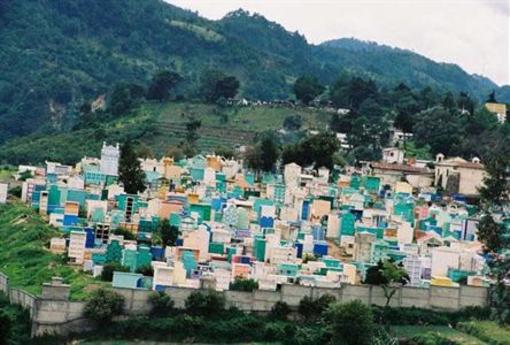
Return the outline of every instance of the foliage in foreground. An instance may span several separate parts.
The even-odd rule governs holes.
[[[199,291],[192,292],[188,297],[185,303],[186,311],[191,315],[196,315],[211,316],[225,309],[225,297],[221,294],[215,291],[211,290],[206,293],[203,293]]]
[[[152,292],[149,298],[149,302],[151,306],[151,316],[160,317],[171,316],[174,311],[174,302],[169,295],[162,292]]]
[[[440,334],[431,332],[427,332],[429,333],[420,334],[415,336],[409,341],[409,345],[460,345],[460,343],[455,342]]]
[[[340,345],[371,345],[374,337],[375,325],[371,308],[365,305],[360,301],[354,301],[346,304],[338,303],[331,304],[327,310],[325,319],[329,321],[328,329],[331,333],[332,337],[332,343]]]
[[[413,307],[408,308],[398,307],[379,307],[373,306],[372,308],[375,321],[380,324],[391,325],[418,325],[422,326],[429,325],[448,325],[455,326],[460,322],[472,320],[486,320],[490,318],[491,312],[490,308],[474,307],[468,307],[458,311],[438,311]]]
[[[404,344],[423,345],[456,345],[456,341],[468,336],[449,328],[454,327],[461,322],[487,319],[491,310],[480,308],[471,308],[455,312],[443,312],[414,308],[369,307],[358,301],[339,303],[329,296],[316,299],[304,298],[298,311],[302,317],[296,318],[293,310],[286,304],[281,302],[275,304],[271,313],[264,315],[243,312],[234,307],[227,309],[222,295],[214,291],[197,291],[189,295],[185,309],[175,309],[173,301],[170,296],[159,293],[151,295],[152,312],[147,316],[133,316],[126,319],[114,319],[108,323],[108,327],[100,327],[89,334],[74,335],[78,338],[90,340],[108,340],[143,339],[152,341],[220,343],[245,342],[276,342],[287,345],[337,344],[348,345],[352,344],[391,345],[399,343],[391,330],[394,325],[408,324],[417,327],[412,336],[423,333],[424,335]],[[440,337],[428,334],[431,326],[426,325],[436,325],[451,330],[462,338],[453,338],[440,333]],[[310,310],[317,315],[304,316]],[[182,329],[192,329],[194,332],[183,332]],[[499,327],[494,323],[488,323],[494,327]]]
[[[482,216],[478,228],[478,233],[481,241],[484,245],[484,250],[489,256],[487,263],[490,270],[490,275],[495,281],[492,285],[491,305],[493,309],[493,318],[502,325],[510,325],[510,288],[507,281],[510,274],[510,229],[503,224],[505,223],[496,220],[494,215],[504,213],[505,209],[510,203],[510,195],[508,189],[508,181],[510,177],[510,154],[501,155],[495,150],[494,155],[487,163],[485,168],[487,173],[483,180],[484,184],[480,189],[480,202],[482,210]]]
[[[468,322],[463,322],[458,325],[458,328],[466,333],[470,334],[490,344],[499,345],[510,345],[510,326],[503,326],[499,327],[496,323],[488,321],[478,322],[480,321],[470,321]]]
[[[28,311],[25,311],[18,306],[10,305],[5,295],[0,292],[0,345],[16,345],[29,344],[30,342],[29,335],[30,337],[30,317]]]
[[[99,289],[94,291],[90,299],[85,306],[84,310],[84,314],[87,318],[96,322],[99,326],[112,321],[113,317],[123,314],[125,301],[124,297],[112,291],[104,289]]]

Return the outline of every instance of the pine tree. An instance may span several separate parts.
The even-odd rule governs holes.
[[[145,191],[146,187],[144,184],[145,174],[142,169],[139,161],[135,152],[132,147],[130,143],[126,143],[122,146],[120,155],[119,166],[119,179],[122,183],[124,187],[125,192],[129,194],[136,194]]]

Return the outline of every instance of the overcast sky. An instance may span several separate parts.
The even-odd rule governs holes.
[[[457,63],[468,72],[480,74],[488,77],[498,84],[510,84],[510,0],[165,0],[175,5],[196,11],[201,15],[211,19],[219,19],[229,12],[240,8],[262,14],[267,18],[282,24],[288,31],[298,31],[306,36],[307,40],[312,43],[343,37],[353,37],[408,49],[424,55],[437,61]]]

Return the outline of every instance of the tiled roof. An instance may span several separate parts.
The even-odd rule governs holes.
[[[388,170],[400,171],[410,173],[420,174],[424,174],[429,172],[428,169],[411,166],[403,164],[396,164],[381,162],[375,162],[371,164],[371,167],[375,169]]]
[[[484,169],[484,167],[483,165],[479,163],[467,162],[462,162],[455,165],[458,167],[464,168],[477,169]]]
[[[472,169],[484,169],[484,168],[483,164],[474,162],[467,161],[459,157],[455,157],[455,158],[446,159],[446,160],[440,162],[436,162],[436,165],[441,166],[448,166],[465,168]]]

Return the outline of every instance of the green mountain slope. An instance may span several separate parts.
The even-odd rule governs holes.
[[[240,94],[246,97],[266,100],[290,97],[292,82],[301,74],[314,74],[324,83],[331,83],[343,72],[370,76],[384,83],[392,84],[403,80],[416,87],[431,85],[444,89],[450,88],[457,92],[463,90],[480,97],[485,96],[495,85],[488,80],[468,75],[457,66],[440,64],[408,52],[383,49],[356,50],[332,46],[331,42],[320,46],[311,46],[301,34],[288,32],[280,25],[257,15],[251,15],[243,11],[234,12],[217,21],[208,20],[159,0],[94,0],[52,1],[44,0],[16,1],[0,0],[0,126],[0,142],[32,133],[63,131],[71,127],[76,119],[78,107],[86,100],[94,99],[120,81],[144,83],[159,69],[174,69],[187,80],[177,93],[191,97],[195,96],[200,76],[205,69],[218,68],[238,77],[242,83]]]
[[[455,64],[437,63],[419,54],[406,50],[353,39],[344,38],[325,42],[320,46],[332,48],[323,54],[323,59],[334,59],[347,68],[360,73],[367,73],[372,77],[383,81],[404,82],[408,85],[415,88],[422,88],[428,86],[444,90],[464,91],[480,99],[485,99],[490,91],[498,87],[487,78],[476,75],[470,75]]]

